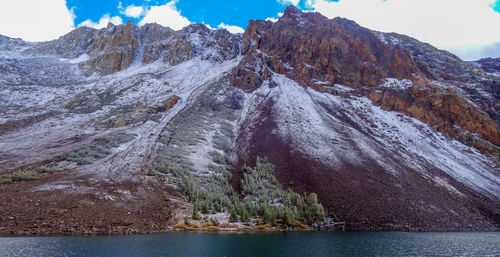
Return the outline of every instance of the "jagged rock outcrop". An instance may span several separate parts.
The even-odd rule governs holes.
[[[490,154],[497,155],[500,151],[500,136],[498,124],[499,99],[494,97],[485,100],[481,91],[488,90],[482,85],[488,83],[481,79],[483,73],[472,65],[445,51],[441,51],[429,45],[403,35],[377,32],[362,27],[352,21],[341,18],[328,19],[318,13],[302,13],[291,5],[285,11],[282,17],[275,23],[268,21],[250,21],[243,38],[242,51],[244,58],[233,72],[231,82],[249,93],[261,86],[271,72],[281,73],[305,86],[323,91],[335,84],[346,85],[356,89],[387,110],[393,110],[405,113],[433,126],[438,130]],[[397,88],[393,87],[389,90],[383,86],[385,78],[409,79],[412,85],[408,88]],[[477,105],[486,105],[487,113]],[[477,89],[471,90],[471,83]],[[468,93],[472,101],[468,100]]]
[[[141,44],[143,45],[142,62],[144,64],[148,64],[153,62],[159,59],[161,55],[165,52],[168,46],[166,43],[167,40],[172,37],[175,31],[169,28],[167,28],[155,23],[151,24],[146,24],[141,27],[140,37],[141,39]]]
[[[294,7],[288,7],[281,18],[275,23],[268,21],[250,21],[243,39],[243,54],[251,53],[246,58],[260,57],[264,69],[268,68],[275,72],[287,74],[291,78],[309,86],[338,83],[354,85],[376,86],[381,83],[381,79],[386,77],[407,78],[418,71],[411,52],[404,48],[391,48],[382,42],[376,34],[347,19],[337,18],[330,20],[318,13],[302,13]],[[261,85],[250,85],[250,88],[255,88]],[[273,61],[273,58],[278,58],[280,62]],[[235,77],[241,71],[236,70]]]
[[[33,45],[32,43],[26,42],[19,38],[12,38],[1,35],[0,36],[0,51],[7,52],[14,52]]]
[[[241,36],[232,34],[225,30],[211,30],[201,24],[192,24],[179,31],[175,31],[157,24],[149,24],[139,27],[130,21],[123,25],[116,26],[111,23],[105,28],[100,30],[84,27],[79,28],[56,40],[36,44],[31,48],[27,48],[24,53],[30,55],[54,55],[64,58],[73,59],[79,57],[79,68],[86,76],[96,73],[102,75],[108,75],[128,68],[134,61],[138,64],[149,64],[161,59],[165,63],[173,66],[188,60],[194,57],[198,57],[204,60],[211,60],[219,63],[236,58],[240,51]],[[23,41],[15,42],[10,39],[6,38],[2,48],[8,50],[15,46],[20,48]]]
[[[492,73],[496,73],[500,72],[500,58],[484,58],[474,62],[478,64],[479,64],[484,71]]]
[[[89,47],[94,41],[98,33],[96,29],[85,27],[81,27],[74,30],[63,36],[58,39],[42,43],[33,48],[26,51],[27,54],[48,54],[61,56],[63,58],[67,58],[71,59],[76,58],[85,53]]]
[[[135,58],[139,46],[138,27],[131,21],[124,26],[115,26],[111,23],[109,23],[106,29],[100,30],[88,48],[86,53],[90,58],[78,66],[87,74],[91,74],[96,72],[102,75],[105,75],[126,69],[131,65]]]

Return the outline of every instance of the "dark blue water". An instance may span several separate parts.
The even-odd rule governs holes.
[[[500,256],[500,232],[434,233],[378,232],[304,232],[284,233],[275,233],[219,234],[199,233],[169,233],[157,235],[120,236],[112,237],[0,237],[0,256],[176,256],[350,256]]]

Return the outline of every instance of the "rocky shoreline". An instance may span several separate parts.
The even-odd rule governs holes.
[[[97,230],[93,231],[32,231],[0,231],[0,237],[27,237],[50,236],[101,236],[114,236],[137,235],[148,235],[168,233],[210,233],[231,234],[254,233],[293,232],[363,232],[500,232],[500,229],[492,230],[438,230],[434,231],[422,230],[417,229],[413,230],[356,230],[346,230],[344,231],[340,229],[321,229],[310,227],[304,229],[300,228],[272,228],[260,229],[256,226],[252,227],[233,227],[223,228],[219,227],[215,229],[211,228],[193,228],[189,227],[185,228],[177,228],[170,227],[165,229],[141,231],[133,229],[101,231]]]

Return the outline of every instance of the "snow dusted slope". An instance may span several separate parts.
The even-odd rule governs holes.
[[[75,148],[75,140],[70,139],[84,135],[81,141],[87,141],[91,138],[118,132],[132,133],[137,135],[136,139],[128,143],[127,146],[116,150],[113,155],[117,163],[104,159],[92,166],[77,168],[116,179],[127,174],[126,170],[139,170],[144,161],[136,158],[140,156],[148,156],[160,132],[168,121],[191,101],[196,92],[228,71],[237,63],[237,59],[220,65],[195,58],[172,68],[160,63],[156,63],[103,77],[92,77],[76,85],[70,85],[59,88],[47,88],[37,85],[29,85],[30,91],[23,87],[24,94],[18,93],[20,86],[4,86],[3,98],[6,105],[22,102],[24,108],[36,108],[41,112],[53,111],[55,115],[48,117],[43,121],[2,136],[0,148],[4,154],[9,153],[11,157],[1,161],[5,165],[9,165],[13,168],[19,165],[24,165],[47,159],[47,154],[54,152],[54,156],[71,148]],[[99,120],[105,120],[110,118],[110,112],[124,106],[130,106],[130,110],[124,110],[132,115],[137,108],[146,108],[150,106],[159,106],[165,101],[174,95],[180,98],[178,102],[169,112],[157,122],[140,117],[144,122],[121,127],[114,123],[112,128],[105,129],[93,126]],[[80,104],[72,111],[67,112],[68,103],[67,99],[73,100],[74,96],[84,95],[89,98],[106,92],[115,99],[108,104],[90,101],[96,107],[101,104],[101,109],[94,111],[78,111],[89,99],[80,100]],[[19,113],[15,113],[2,115],[5,120],[11,117],[19,118]],[[42,150],[52,144],[50,152]],[[119,170],[119,176],[111,171]],[[127,179],[131,179],[132,174],[128,174]],[[70,66],[69,61],[63,63]],[[68,146],[64,141],[70,141]],[[17,159],[21,163],[14,163]],[[103,173],[100,169],[108,171]],[[34,111],[27,114],[33,115]]]
[[[396,112],[386,111],[372,104],[370,100],[341,85],[332,86],[338,94],[322,93],[310,88],[305,88],[282,75],[273,74],[270,80],[264,82],[263,86],[249,94],[245,101],[239,141],[240,157],[248,164],[257,156],[267,156],[278,165],[278,173],[282,183],[293,183],[295,190],[308,192],[317,191],[321,200],[338,212],[356,216],[351,222],[361,222],[371,216],[378,215],[385,227],[395,227],[405,224],[411,228],[416,221],[392,212],[391,208],[410,208],[422,215],[421,226],[426,227],[425,215],[437,217],[443,215],[443,206],[451,212],[464,208],[459,201],[472,202],[478,201],[474,192],[481,192],[497,205],[500,197],[500,171],[492,158],[484,155],[478,151],[440,133],[432,130],[429,126],[415,119]],[[364,215],[343,209],[350,200],[349,208],[360,208]],[[370,193],[383,197],[380,202],[374,204]],[[418,194],[445,195],[433,199]],[[398,219],[399,225],[391,223]],[[405,202],[408,207],[400,207]]]
[[[402,35],[373,32],[345,19],[329,20],[318,14],[302,13],[290,6],[279,22],[252,21],[244,36],[193,24],[177,32],[153,23],[139,27],[131,23],[97,30],[80,28],[57,40],[43,43],[29,43],[0,36],[0,182],[0,193],[10,200],[0,207],[0,212],[19,213],[26,230],[33,231],[32,220],[40,218],[50,223],[46,231],[92,231],[106,223],[102,231],[117,233],[133,231],[160,231],[192,214],[186,194],[197,191],[226,203],[238,198],[241,188],[242,166],[254,166],[258,157],[267,158],[276,168],[276,176],[283,189],[290,188],[301,194],[317,193],[319,202],[354,229],[438,230],[497,229],[500,225],[500,170],[498,166],[498,106],[497,79],[449,54]],[[4,220],[0,214],[0,232],[18,228],[18,220]],[[65,222],[79,216],[81,228],[59,223],[60,214]],[[219,210],[212,216],[228,220],[227,210]]]
[[[205,47],[202,52],[186,53],[169,52],[171,58],[183,59],[181,63],[171,64],[159,58],[141,65],[142,50],[136,54],[135,61],[126,69],[107,75],[93,74],[89,76],[81,66],[91,58],[85,52],[73,59],[61,58],[50,49],[51,42],[42,43],[42,47],[10,39],[9,45],[5,46],[0,57],[0,185],[3,196],[16,200],[5,204],[0,210],[3,215],[7,211],[13,215],[31,217],[24,219],[28,224],[31,219],[44,219],[48,224],[41,233],[59,233],[63,230],[73,233],[129,233],[133,231],[163,231],[186,215],[190,207],[171,179],[165,176],[150,177],[146,175],[154,169],[157,152],[163,144],[160,140],[161,134],[172,119],[198,99],[199,94],[226,75],[241,60],[237,57],[229,58],[217,56],[222,49],[212,42],[216,50]],[[20,182],[8,183],[13,174],[30,173],[33,169],[37,180],[27,184]],[[23,231],[25,223],[10,224],[2,223],[0,231]],[[199,37],[194,35],[181,43],[198,47],[203,43]],[[230,33],[225,32],[205,31],[204,36],[210,37],[211,32],[222,38]],[[60,211],[56,213],[47,210],[48,206],[56,206]],[[84,225],[75,230],[75,218]],[[65,48],[64,42],[54,42],[58,47]],[[60,220],[73,221],[59,224]],[[37,205],[31,205],[30,201],[37,201]]]

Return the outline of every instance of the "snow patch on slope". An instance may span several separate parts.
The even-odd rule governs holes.
[[[282,75],[273,74],[272,80],[279,85],[271,89],[267,83],[250,95],[248,99],[257,99],[265,96],[273,100],[273,115],[277,123],[277,134],[290,142],[296,150],[332,167],[340,167],[344,162],[358,165],[369,159],[374,161],[389,172],[396,176],[407,169],[412,169],[429,175],[436,170],[441,170],[458,181],[467,185],[476,190],[496,197],[500,197],[500,182],[498,178],[499,170],[487,156],[459,142],[434,131],[426,124],[396,112],[385,111],[373,105],[368,98],[352,96],[349,98],[318,92],[312,89],[303,87]],[[250,105],[247,109],[256,108]]]

